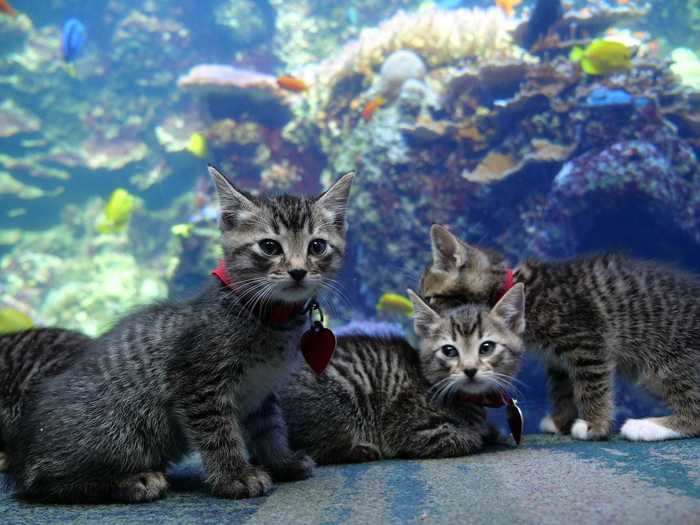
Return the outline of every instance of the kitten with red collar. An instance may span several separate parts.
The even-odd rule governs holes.
[[[614,377],[616,372],[644,386],[667,403],[673,414],[666,417],[627,420],[621,430],[622,436],[630,440],[652,441],[696,436],[700,435],[700,278],[655,263],[637,261],[614,255],[592,256],[557,262],[527,261],[512,272],[499,254],[464,243],[442,226],[434,225],[431,230],[433,260],[421,278],[421,292],[437,310],[466,302],[492,304],[510,280],[525,285],[527,300],[525,340],[528,348],[539,354],[547,365],[552,401],[551,415],[541,421],[541,430],[553,433],[570,433],[576,439],[606,439],[612,431]]]

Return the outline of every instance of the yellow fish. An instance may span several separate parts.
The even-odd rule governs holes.
[[[205,135],[199,132],[194,132],[191,136],[185,149],[193,155],[199,158],[205,158],[208,153],[208,148],[207,139]]]
[[[33,323],[31,318],[25,314],[13,308],[0,308],[0,335],[8,334],[28,329],[32,327]]]
[[[171,227],[171,233],[176,236],[186,238],[190,237],[193,228],[193,224],[183,223],[179,223],[181,224],[176,224]]]
[[[403,295],[394,293],[384,293],[380,298],[376,306],[376,310],[383,313],[403,315],[409,317],[413,316],[413,306],[411,300],[407,297]]]
[[[124,231],[128,225],[131,216],[134,210],[136,203],[136,198],[123,188],[117,188],[111,195],[102,213],[98,219],[96,227],[100,233],[118,233]]]
[[[570,53],[570,59],[575,62],[579,62],[583,71],[590,75],[603,75],[619,71],[630,69],[631,67],[632,50],[622,43],[608,40],[597,39],[590,43],[585,49],[578,46],[574,47]]]

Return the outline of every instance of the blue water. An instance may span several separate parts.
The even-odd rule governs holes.
[[[426,2],[417,0],[332,2],[310,0],[52,1],[14,0],[19,17],[0,17],[0,306],[22,310],[40,324],[58,325],[98,334],[129,308],[159,299],[189,295],[203,284],[216,261],[216,205],[206,172],[207,162],[220,167],[236,185],[251,191],[317,193],[347,170],[359,172],[348,211],[350,221],[348,259],[340,278],[342,295],[325,300],[332,323],[377,319],[410,331],[410,322],[401,316],[378,316],[374,306],[381,294],[417,286],[418,275],[430,258],[428,231],[431,223],[448,224],[461,238],[503,251],[514,264],[526,257],[555,258],[612,250],[700,272],[700,232],[699,107],[692,76],[684,77],[685,87],[670,79],[667,59],[676,48],[700,48],[695,17],[684,2],[652,1],[649,13],[611,26],[615,35],[636,50],[630,68],[589,77],[568,60],[569,43],[534,52],[527,60],[509,32],[527,17],[533,2],[523,2],[509,18],[490,1]],[[547,408],[542,366],[529,362],[522,375],[521,399],[530,432]],[[116,188],[124,188],[138,200],[126,229],[101,235],[94,227]],[[85,25],[88,39],[69,67],[61,59],[61,30],[71,17]],[[624,385],[619,391],[621,417],[663,412],[663,407]],[[228,68],[200,80],[199,89],[187,85],[199,64],[219,64]],[[284,74],[301,79],[309,89],[294,91],[277,89],[274,78]],[[413,56],[382,68],[386,58],[399,49],[412,50]],[[193,133],[206,137],[206,148],[193,152],[186,149]],[[264,75],[252,88],[241,69]],[[380,95],[385,103],[370,115],[366,105]],[[609,27],[592,27],[584,39],[602,35]],[[559,27],[558,42],[574,32]],[[184,225],[186,234],[172,233],[174,225]],[[590,7],[587,2],[574,2],[574,10]],[[223,90],[214,85],[223,79],[230,82]]]

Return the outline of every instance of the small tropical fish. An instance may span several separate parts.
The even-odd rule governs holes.
[[[366,104],[363,109],[361,113],[362,118],[367,122],[372,118],[375,113],[381,106],[385,104],[386,100],[381,97],[375,97]]]
[[[28,316],[20,311],[13,308],[5,307],[7,308],[0,308],[0,335],[2,335],[17,332],[31,328],[33,325],[32,319]]]
[[[300,79],[296,77],[289,75],[283,75],[277,78],[277,85],[281,88],[294,92],[302,92],[307,91],[309,87],[307,83]]]
[[[205,135],[199,132],[194,132],[191,136],[185,149],[193,155],[199,158],[205,158],[208,153],[208,146],[207,139]]]
[[[496,5],[509,17],[513,17],[515,7],[521,4],[522,0],[495,0]]]
[[[413,315],[413,306],[411,300],[407,297],[400,294],[387,292],[381,296],[376,306],[376,310],[379,312],[393,314],[403,315],[409,317]]]
[[[87,35],[86,29],[82,22],[72,17],[64,23],[61,39],[61,50],[63,59],[65,63],[69,64],[76,60],[82,53],[86,41]]]
[[[598,39],[590,43],[585,49],[578,46],[574,47],[570,54],[570,60],[580,63],[582,70],[590,75],[603,75],[619,71],[630,69],[631,67],[632,50],[622,43],[608,40]]]
[[[125,230],[136,205],[136,198],[123,188],[117,188],[111,195],[102,213],[98,219],[97,226],[97,230],[101,233],[119,233]]]
[[[17,16],[17,12],[14,10],[7,0],[0,0],[0,12],[4,13],[10,16]]]
[[[191,224],[185,223],[182,223],[171,226],[171,233],[176,236],[186,238],[190,237],[192,230],[195,227]]]

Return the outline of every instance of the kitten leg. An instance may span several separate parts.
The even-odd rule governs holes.
[[[682,438],[689,436],[673,428],[679,426],[674,421],[674,416],[665,417],[636,419],[629,419],[625,422],[620,431],[622,437],[632,441],[657,441]]]
[[[165,495],[168,485],[163,472],[144,472],[146,473],[137,474],[124,478],[115,482],[111,494],[111,500],[131,503],[148,502],[159,499]]]
[[[613,384],[614,378],[614,367],[606,360],[595,356],[595,352],[582,353],[586,349],[597,350],[601,347],[590,348],[596,341],[589,341],[585,346],[579,345],[577,350],[573,351],[569,363],[575,399],[580,419],[575,420],[571,428],[571,434],[575,439],[588,440],[606,439],[611,432],[614,406]]]
[[[314,461],[303,451],[294,452],[289,448],[287,428],[276,394],[271,394],[265,400],[259,409],[246,418],[245,425],[255,452],[255,458],[270,471],[274,480],[281,481],[291,481],[305,479],[312,475]]]
[[[0,472],[6,471],[7,467],[7,458],[5,453],[0,451]]]
[[[197,403],[186,407],[188,429],[193,442],[200,451],[204,468],[207,474],[206,480],[215,495],[236,499],[262,496],[272,488],[272,479],[264,469],[252,465],[247,461],[245,443],[236,408],[230,396],[221,396],[209,387],[198,388],[200,394]]]
[[[547,370],[549,381],[550,397],[552,404],[552,409],[551,413],[543,418],[540,423],[540,430],[545,433],[559,434],[560,433],[569,433],[572,425],[577,416],[577,410],[574,398],[574,391],[572,382],[567,371],[559,367],[549,366]]]

